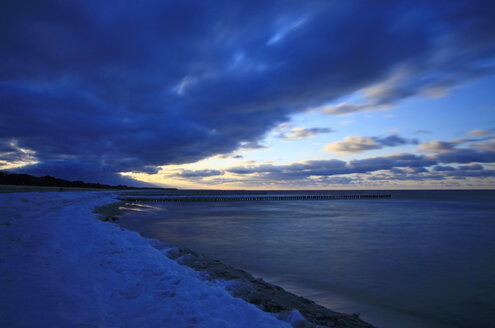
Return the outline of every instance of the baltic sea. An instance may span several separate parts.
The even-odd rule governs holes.
[[[307,297],[333,310],[349,313],[360,313],[363,319],[379,327],[495,327],[495,205],[495,191],[374,191],[380,194],[392,194],[392,199],[246,201],[141,203],[121,216],[120,224],[126,228],[142,232],[146,236],[159,239],[170,245],[187,247],[249,272],[299,295]],[[346,195],[371,193],[368,191],[272,191],[256,193],[258,196],[283,195]],[[217,192],[200,192],[206,198]],[[177,192],[180,196],[189,192]],[[234,192],[220,192],[228,195]]]

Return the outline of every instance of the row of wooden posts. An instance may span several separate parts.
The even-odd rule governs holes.
[[[230,201],[263,201],[267,200],[271,201],[276,200],[328,200],[351,199],[376,199],[391,198],[391,194],[369,194],[367,195],[313,195],[291,196],[258,196],[254,197],[250,196],[240,197],[178,197],[156,198],[121,198],[120,200],[135,202],[207,202]]]

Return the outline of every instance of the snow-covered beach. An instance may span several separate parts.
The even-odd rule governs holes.
[[[313,327],[295,310],[277,314],[266,313],[239,298],[233,297],[226,289],[226,284],[208,280],[193,270],[163,255],[171,249],[155,246],[156,241],[141,237],[138,233],[122,229],[113,223],[100,221],[92,210],[96,207],[114,202],[117,192],[88,192],[5,193],[0,196],[0,327],[7,327],[252,327]]]

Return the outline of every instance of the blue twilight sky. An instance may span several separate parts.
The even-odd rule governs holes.
[[[309,189],[423,188],[495,188],[495,1],[264,1],[19,1],[2,1],[0,7],[0,170],[104,183],[138,185],[143,183],[184,188]]]

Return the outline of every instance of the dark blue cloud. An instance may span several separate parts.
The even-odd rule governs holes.
[[[463,165],[459,166],[459,169],[463,171],[477,171],[484,170],[484,167],[480,164],[471,164],[469,165]]]
[[[460,148],[453,151],[442,153],[436,154],[429,157],[439,162],[446,163],[456,163],[460,164],[473,163],[491,163],[495,162],[495,151],[486,151],[467,148]]]
[[[366,178],[369,180],[374,181],[410,180],[415,181],[435,181],[446,180],[450,178],[457,180],[464,180],[468,178],[495,178],[495,170],[483,170],[475,171],[458,170],[454,169],[454,170],[443,171],[439,172],[437,171],[433,171],[421,170],[421,172],[393,172],[373,175]]]
[[[455,168],[451,166],[446,166],[438,165],[434,167],[433,166],[433,171],[442,172],[449,171],[453,171],[457,170]]]
[[[99,179],[123,171],[153,171],[153,166],[191,162],[213,155],[230,153],[243,145],[255,145],[273,127],[287,120],[291,114],[330,101],[367,86],[381,82],[400,67],[406,68],[400,84],[380,91],[373,96],[376,104],[393,103],[428,89],[449,87],[461,81],[491,72],[494,53],[494,4],[489,1],[424,2],[394,1],[375,2],[275,1],[215,2],[193,1],[19,1],[2,1],[0,8],[0,144],[6,145],[14,138],[21,147],[35,150],[40,163],[27,171],[81,179],[90,173]]]
[[[202,178],[215,176],[222,175],[222,171],[216,170],[210,170],[204,169],[206,170],[182,170],[178,173],[173,176],[175,176],[185,178]]]
[[[376,142],[383,146],[387,146],[390,147],[403,145],[410,144],[419,144],[418,140],[414,139],[410,139],[401,137],[397,135],[389,135],[391,136],[383,137],[377,137],[373,138]]]

